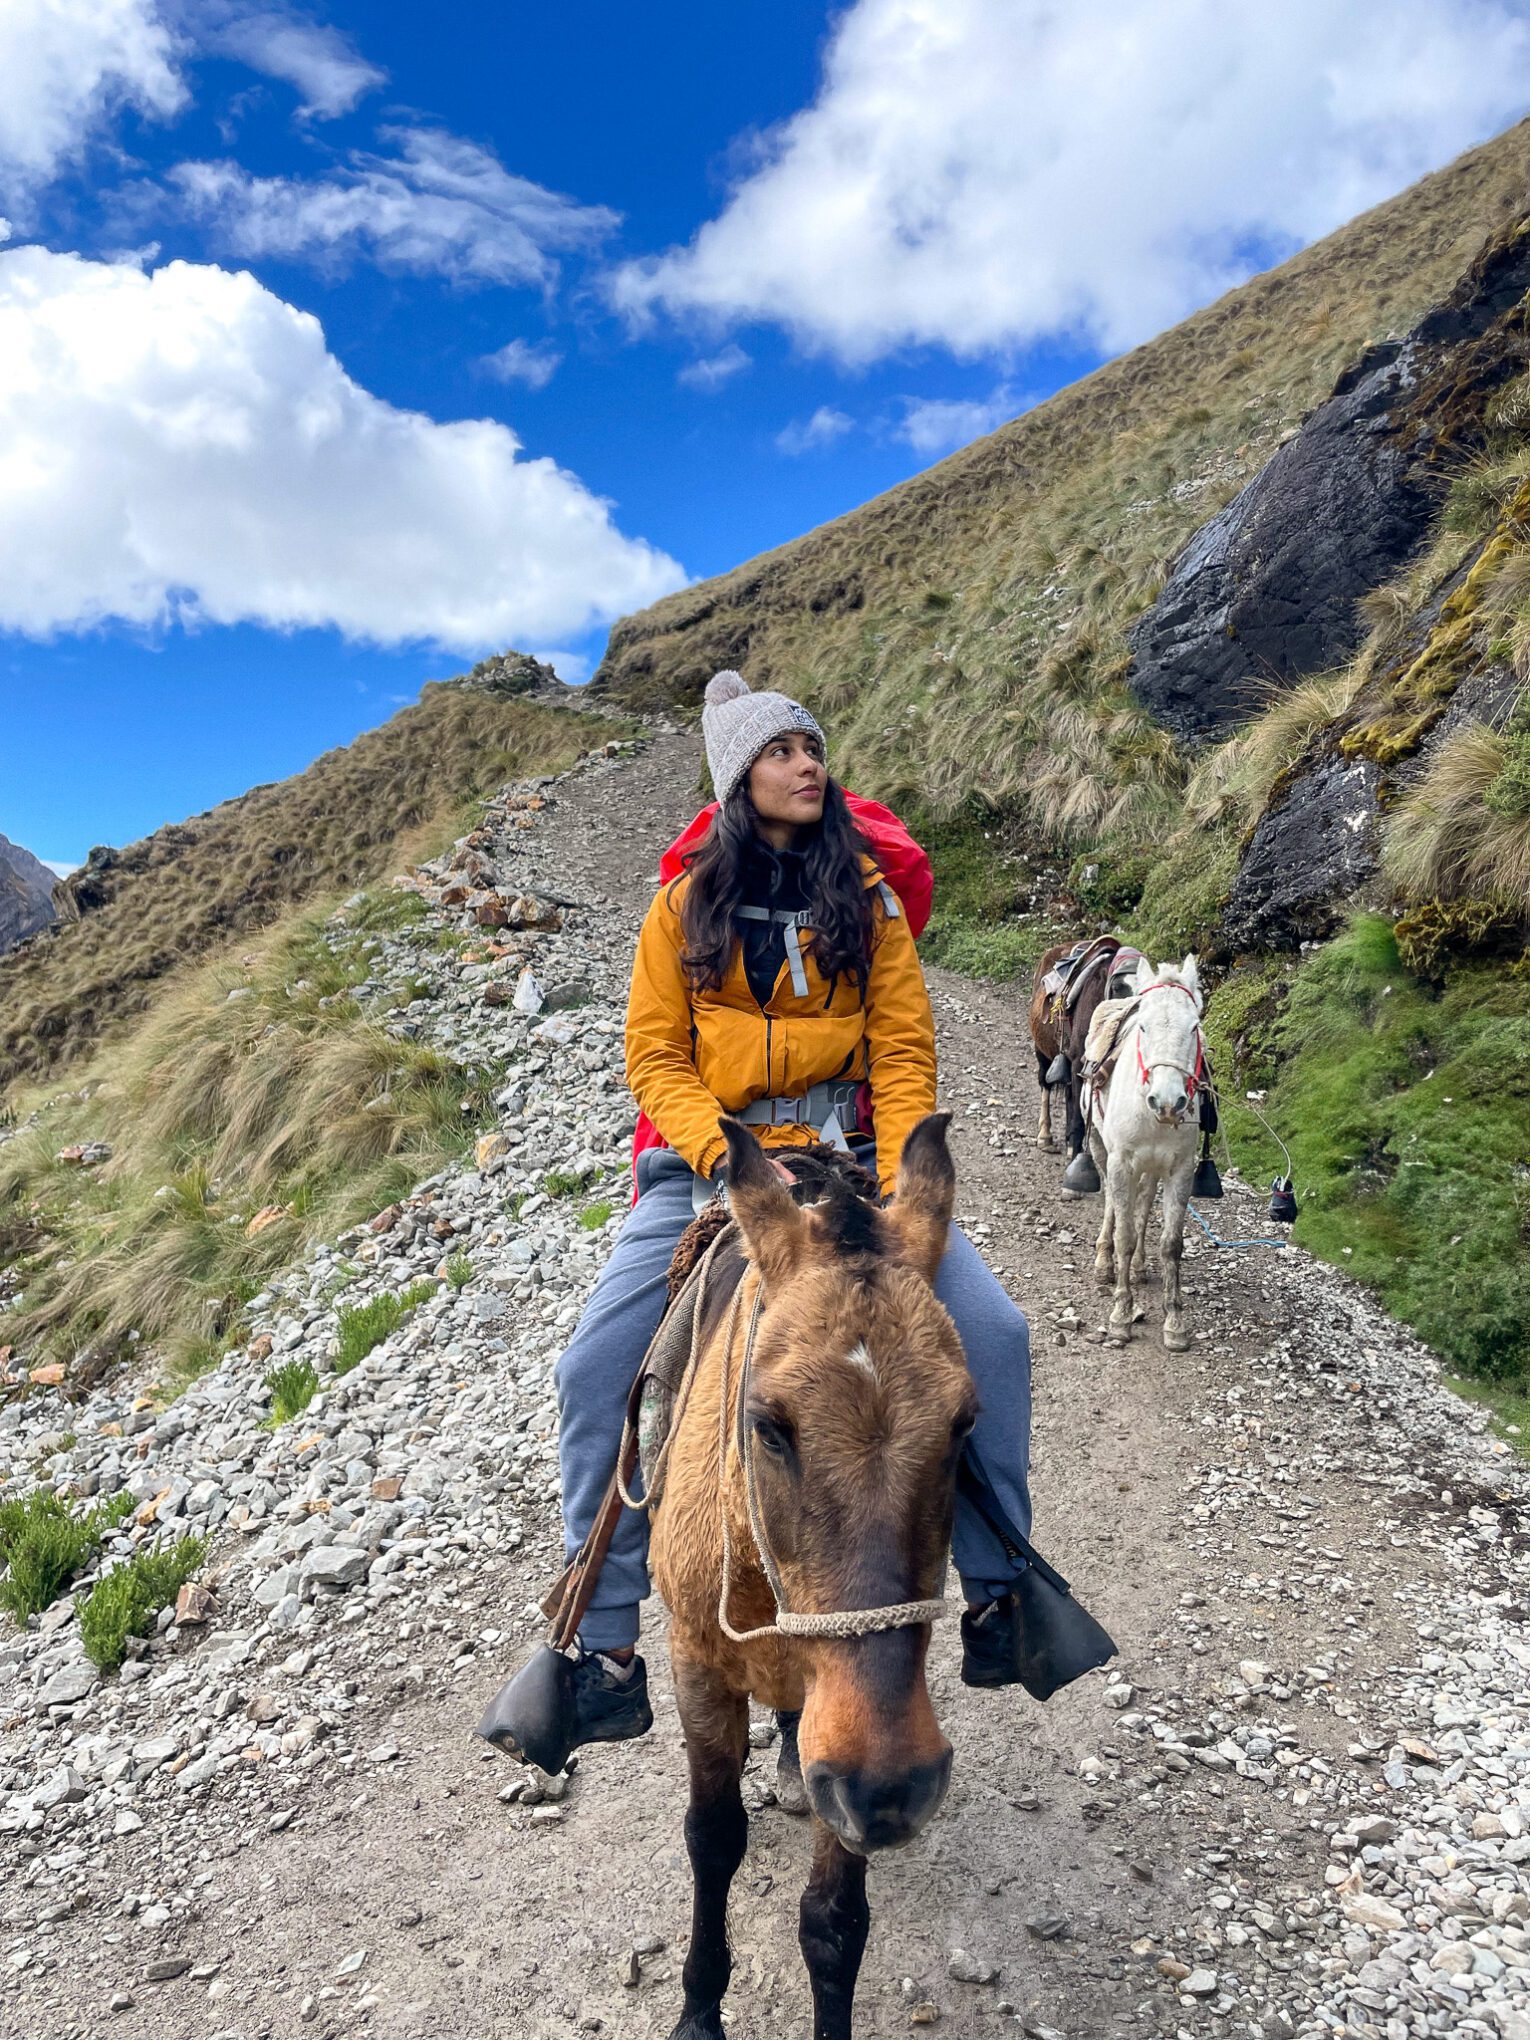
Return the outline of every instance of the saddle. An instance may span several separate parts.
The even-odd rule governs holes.
[[[1044,977],[1043,986],[1059,1015],[1075,1009],[1087,983],[1102,971],[1106,973],[1105,999],[1115,999],[1127,996],[1130,984],[1142,959],[1142,953],[1124,944],[1112,934],[1078,942]]]

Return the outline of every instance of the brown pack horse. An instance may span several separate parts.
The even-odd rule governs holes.
[[[818,1204],[800,1206],[748,1131],[728,1119],[730,1199],[741,1237],[737,1285],[720,1279],[692,1385],[677,1420],[651,1542],[651,1573],[672,1614],[669,1649],[689,1760],[690,1801],[684,1829],[694,1877],[692,1936],[684,1971],[684,2010],[673,2040],[722,2040],[721,2002],[732,1969],[725,1918],[729,1885],[745,1853],[747,1818],[740,1793],[751,1699],[778,1711],[801,1709],[799,1748],[812,1817],[812,1869],[800,1905],[800,1944],[812,1984],[815,2040],[849,2040],[854,1990],[870,1921],[865,1888],[868,1855],[913,1839],[942,1803],[953,1754],[936,1721],[925,1679],[926,1653],[952,1527],[956,1465],[976,1412],[976,1396],[953,1324],[930,1287],[944,1251],[956,1188],[943,1113],[918,1123],[903,1148],[894,1203],[884,1211],[834,1182]]]
[[[1052,1130],[1052,1089],[1047,1082],[1047,1072],[1057,1054],[1066,1057],[1069,1071],[1066,1093],[1064,1154],[1068,1161],[1082,1149],[1085,1134],[1080,1073],[1089,1026],[1107,990],[1111,959],[1122,945],[1116,936],[1099,936],[1080,957],[1074,972],[1085,967],[1092,956],[1103,955],[1107,961],[1084,977],[1073,1006],[1066,1006],[1062,997],[1050,995],[1045,984],[1046,975],[1076,946],[1065,944],[1046,950],[1036,968],[1029,1008],[1029,1019],[1041,1095],[1036,1145],[1052,1152],[1057,1146]]]

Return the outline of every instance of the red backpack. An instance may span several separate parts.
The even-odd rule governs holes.
[[[846,791],[846,799],[854,822],[872,850],[882,874],[898,898],[916,940],[929,922],[934,883],[928,855],[892,810],[875,801]],[[660,861],[660,881],[665,885],[683,873],[687,855],[698,848],[708,832],[719,805],[715,801],[704,808],[664,852]],[[640,1112],[633,1142],[634,1202],[636,1198],[636,1165],[639,1156],[647,1150],[668,1145],[646,1114]]]

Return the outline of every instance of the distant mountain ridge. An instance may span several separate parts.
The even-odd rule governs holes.
[[[53,922],[56,917],[52,896],[57,876],[29,851],[0,833],[0,952],[6,951]]]

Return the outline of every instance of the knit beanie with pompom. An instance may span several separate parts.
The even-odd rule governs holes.
[[[739,673],[726,669],[715,674],[706,687],[701,727],[716,799],[726,802],[765,747],[775,738],[793,730],[814,734],[827,751],[823,732],[814,717],[800,704],[779,692],[752,692]]]

